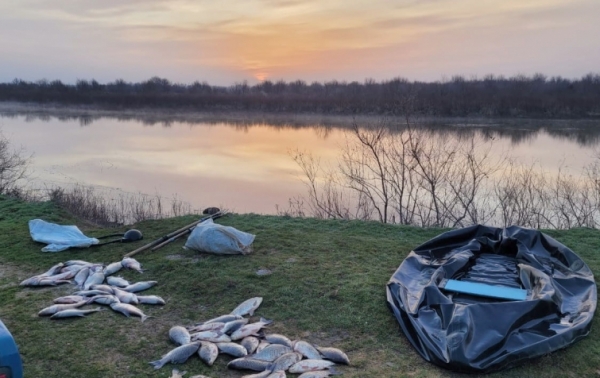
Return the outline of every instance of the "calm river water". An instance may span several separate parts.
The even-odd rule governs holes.
[[[320,159],[322,165],[336,167],[352,118],[337,118],[294,116],[261,119],[256,116],[197,116],[191,120],[173,116],[105,116],[69,113],[17,111],[4,104],[0,111],[0,130],[14,147],[22,146],[28,154],[33,154],[30,186],[36,188],[82,184],[134,193],[157,194],[167,199],[175,198],[188,202],[196,209],[217,206],[241,213],[275,214],[278,208],[286,208],[290,198],[306,195],[302,172],[289,153],[296,150],[305,151]],[[491,142],[493,155],[507,154],[524,162],[537,162],[545,171],[554,172],[561,167],[574,174],[594,160],[598,145],[598,123],[589,121],[530,121],[478,122],[471,120],[455,120],[449,123],[436,120],[438,128],[458,133],[474,133]]]

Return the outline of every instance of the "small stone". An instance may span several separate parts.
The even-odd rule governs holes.
[[[268,269],[260,269],[256,271],[256,274],[259,276],[264,276],[272,274],[272,272]]]

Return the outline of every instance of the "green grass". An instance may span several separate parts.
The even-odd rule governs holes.
[[[101,236],[115,231],[94,228],[63,213],[49,203],[23,203],[0,196],[0,317],[13,334],[23,355],[25,377],[169,377],[173,364],[156,371],[147,362],[157,359],[173,347],[166,334],[172,325],[187,325],[229,312],[242,301],[252,296],[262,296],[265,300],[255,315],[275,320],[268,330],[325,346],[334,346],[346,350],[353,365],[340,367],[346,377],[421,377],[460,376],[421,360],[404,336],[386,304],[385,285],[410,250],[443,231],[356,221],[332,221],[256,215],[230,215],[217,222],[256,234],[254,252],[246,256],[222,256],[204,255],[182,249],[183,239],[154,252],[146,251],[136,256],[146,270],[144,274],[128,271],[121,274],[131,280],[156,280],[160,283],[146,293],[160,295],[168,301],[165,307],[139,306],[152,317],[144,323],[107,310],[82,319],[54,321],[36,316],[39,310],[51,304],[53,298],[74,291],[72,286],[33,289],[17,286],[22,279],[46,270],[55,263],[77,258],[106,263],[120,260],[125,253],[194,221],[193,216],[154,221],[147,221],[134,225],[144,233],[145,241],[133,244],[113,244],[95,249],[69,250],[54,254],[40,252],[42,245],[30,240],[27,220],[38,218],[61,224],[76,224],[89,236]],[[591,334],[571,347],[531,361],[522,366],[491,375],[495,377],[579,377],[600,375],[600,340],[596,315]],[[600,232],[589,228],[565,231],[547,231],[550,235],[567,245],[584,259],[598,278],[600,271]],[[195,356],[179,369],[188,371],[187,376],[202,374],[212,377],[241,377],[243,373],[225,368],[230,358],[220,356],[212,368],[206,366]],[[261,268],[271,269],[272,275],[259,276],[254,273]]]

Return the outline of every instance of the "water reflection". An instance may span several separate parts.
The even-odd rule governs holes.
[[[286,207],[290,198],[306,195],[301,168],[290,158],[290,151],[299,150],[306,151],[319,158],[324,166],[337,167],[341,145],[345,144],[346,132],[355,124],[366,127],[382,122],[382,118],[365,116],[349,117],[310,115],[228,113],[224,114],[106,111],[10,106],[0,105],[0,127],[11,142],[35,154],[33,162],[35,185],[80,183],[115,188],[134,193],[159,194],[167,198],[175,196],[191,203],[194,208],[217,206],[240,212],[276,213],[276,206]],[[568,121],[525,120],[416,119],[411,121],[411,127],[424,128],[433,134],[469,139],[473,137],[492,142],[494,155],[507,153],[518,159],[537,162],[550,172],[566,165],[576,173],[594,158],[594,149],[600,141],[600,122],[583,120]],[[388,118],[384,120],[393,131],[402,132],[407,126],[403,119]]]

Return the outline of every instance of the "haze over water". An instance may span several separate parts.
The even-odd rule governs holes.
[[[75,183],[117,189],[132,193],[157,194],[166,199],[176,198],[190,203],[195,210],[214,205],[242,213],[251,212],[269,214],[287,208],[289,198],[307,195],[301,168],[292,160],[291,153],[296,150],[307,152],[320,159],[323,166],[336,168],[348,132],[347,123],[326,127],[315,123],[297,127],[284,127],[280,125],[265,123],[246,126],[231,122],[191,123],[173,122],[166,126],[158,124],[150,126],[139,120],[119,120],[115,118],[99,118],[84,126],[76,119],[58,119],[54,117],[44,120],[21,116],[0,118],[0,129],[14,146],[21,146],[29,153],[33,153],[31,186],[36,188],[71,185]],[[494,156],[505,154],[528,164],[536,162],[547,172],[554,173],[561,169],[576,175],[595,158],[597,139],[589,137],[586,146],[574,130],[581,126],[581,121],[569,121],[563,136],[555,129],[531,131],[512,130],[488,126],[472,129],[482,135],[486,135]],[[470,129],[463,126],[455,130],[462,133]]]

